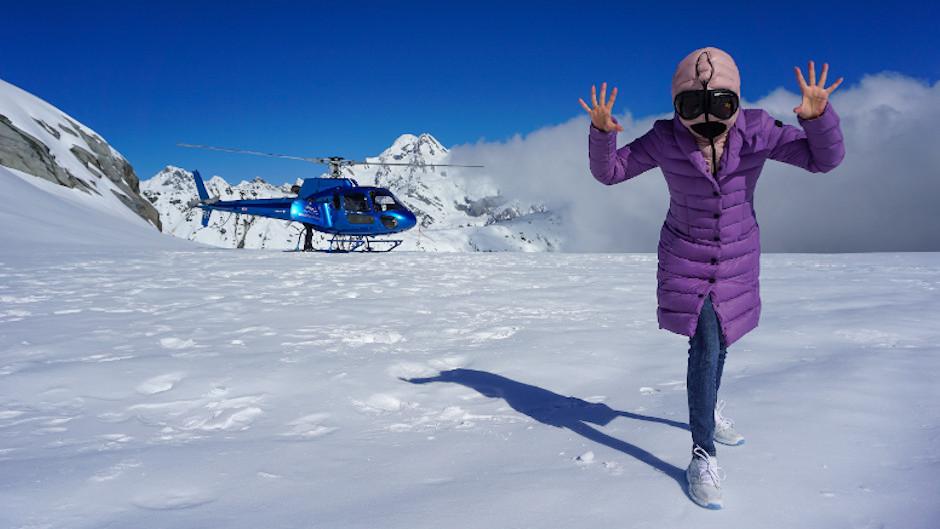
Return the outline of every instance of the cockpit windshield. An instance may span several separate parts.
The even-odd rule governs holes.
[[[348,212],[368,212],[369,209],[365,194],[360,192],[351,192],[343,194],[343,208]]]
[[[392,195],[386,192],[374,191],[371,194],[375,211],[380,212],[404,210],[404,207],[396,201]]]

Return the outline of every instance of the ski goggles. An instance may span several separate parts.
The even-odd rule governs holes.
[[[721,120],[728,119],[739,109],[739,97],[734,91],[726,89],[716,89],[714,90],[699,90],[682,92],[676,95],[674,102],[675,110],[681,118],[688,120],[694,119],[706,112]]]

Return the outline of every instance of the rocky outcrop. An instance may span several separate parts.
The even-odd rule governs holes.
[[[59,185],[102,197],[106,201],[115,201],[115,207],[126,207],[157,228],[162,228],[159,212],[140,195],[140,181],[130,163],[97,134],[46,102],[10,84],[0,81],[0,164],[49,181]]]
[[[98,192],[86,182],[74,176],[66,169],[58,165],[48,146],[43,143],[38,139],[14,126],[6,116],[0,114],[0,165],[7,166],[70,188],[78,188],[87,192]]]
[[[79,135],[91,149],[92,153],[76,145],[70,149],[73,154],[87,166],[108,178],[112,182],[119,187],[123,194],[117,192],[113,193],[128,207],[160,229],[161,225],[159,213],[151,203],[140,196],[140,181],[132,166],[122,157],[113,156],[111,147],[97,135],[86,133],[82,127],[72,122],[73,129],[78,131]]]

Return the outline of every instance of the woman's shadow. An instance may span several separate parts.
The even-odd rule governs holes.
[[[424,384],[434,382],[447,382],[461,384],[491,398],[502,398],[514,409],[542,423],[561,428],[566,428],[590,440],[620,451],[645,463],[673,478],[684,488],[686,484],[685,471],[656,457],[651,453],[634,445],[610,436],[592,427],[588,423],[604,426],[619,417],[660,423],[689,431],[689,424],[662,418],[614,410],[605,404],[588,402],[578,398],[562,396],[542,388],[526,384],[489,372],[467,369],[454,369],[441,372],[435,377],[400,379],[415,384]]]

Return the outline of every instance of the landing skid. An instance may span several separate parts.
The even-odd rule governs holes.
[[[311,243],[312,237],[308,237],[303,242],[303,248],[301,248],[301,240],[304,235],[303,228],[298,234],[297,242],[294,249],[288,251],[297,252],[314,252],[337,253],[364,252],[374,252],[381,253],[390,252],[402,244],[403,240],[391,239],[381,239],[373,236],[357,235],[344,235],[334,234],[329,243],[329,247],[325,249],[319,248],[314,248]]]
[[[399,246],[404,241],[392,239],[379,239],[369,236],[346,236],[334,235],[330,241],[329,249],[323,251],[331,253],[370,252],[390,252]]]
[[[301,248],[300,240],[293,250],[287,250],[290,252],[310,252],[333,253],[367,252],[384,253],[392,251],[401,244],[404,240],[386,239],[379,239],[367,236],[342,236],[336,235],[330,241],[329,248]]]

